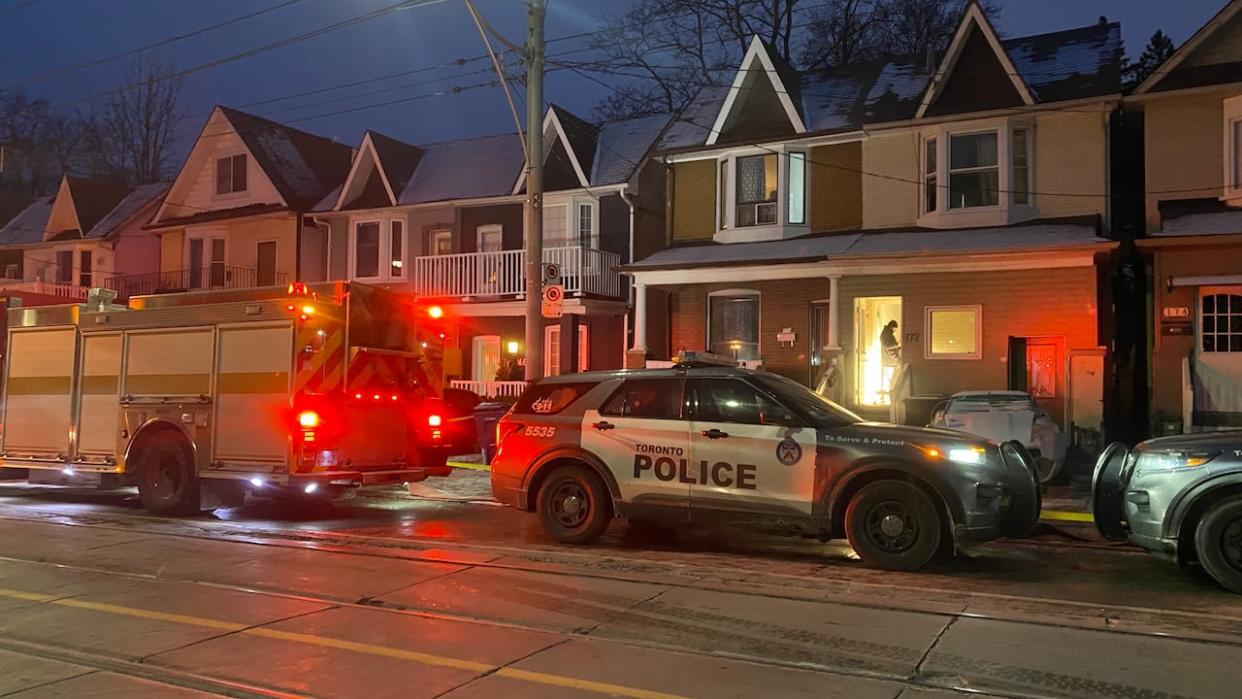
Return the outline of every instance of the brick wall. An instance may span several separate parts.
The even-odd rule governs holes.
[[[677,163],[673,166],[673,238],[674,242],[710,240],[715,232],[716,202],[716,160],[702,160]]]

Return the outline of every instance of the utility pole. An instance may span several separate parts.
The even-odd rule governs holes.
[[[526,356],[525,378],[529,381],[541,378],[543,371],[544,340],[542,313],[543,280],[542,276],[543,182],[543,137],[542,130],[544,59],[544,29],[547,1],[543,0],[528,0],[527,77],[527,145],[525,221],[525,334]]]

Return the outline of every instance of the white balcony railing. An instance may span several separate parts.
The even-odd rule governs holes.
[[[492,399],[504,397],[515,398],[519,397],[528,384],[524,381],[487,381],[453,380],[450,383],[451,388],[470,391],[481,397]]]
[[[521,249],[491,252],[465,253],[419,257],[414,260],[414,291],[421,296],[466,297],[519,296],[525,293],[524,275],[525,253]],[[587,295],[617,297],[622,295],[621,277],[617,270],[622,258],[616,253],[578,246],[544,248],[543,263],[555,263],[560,267],[561,280],[568,295]]]
[[[12,279],[0,279],[0,291],[18,291],[51,296],[64,299],[68,301],[84,301],[88,298],[89,287],[82,286],[72,283],[51,282],[40,280],[25,281]]]

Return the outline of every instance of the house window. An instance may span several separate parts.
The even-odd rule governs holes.
[[[778,183],[777,168],[778,156],[774,153],[769,154],[740,157],[736,159],[736,203],[734,224],[739,227],[773,224],[777,223],[777,199]]]
[[[926,212],[932,212],[937,210],[938,190],[937,185],[937,139],[931,138],[926,140],[925,145],[924,170],[925,178],[925,197],[924,202]]]
[[[545,326],[544,376],[555,376],[562,374],[561,351],[561,329],[559,325]],[[578,357],[577,372],[589,371],[589,333],[588,326],[580,324],[578,328],[578,342],[577,353]]]
[[[719,206],[719,228],[724,229],[728,227],[728,200],[729,162],[727,159],[720,162],[719,183],[719,190],[718,194]]]
[[[92,252],[88,250],[79,251],[78,286],[88,288],[93,287],[92,260]]]
[[[787,158],[787,193],[788,223],[793,224],[802,224],[806,223],[805,208],[805,196],[806,154],[801,152],[790,152]]]
[[[1016,205],[1024,205],[1029,204],[1030,175],[1029,170],[1029,144],[1028,129],[1015,129],[1012,133],[1012,178],[1011,187],[1012,203]]]
[[[404,258],[404,229],[403,222],[398,220],[390,220],[389,252],[388,256],[389,264],[389,276],[393,278],[401,278],[405,277]]]
[[[925,348],[925,357],[929,359],[978,359],[982,358],[981,335],[981,306],[957,306],[955,307],[926,307],[925,312],[926,333],[928,338]]]
[[[355,227],[354,278],[362,279],[379,277],[380,268],[380,222],[358,222]]]
[[[568,230],[567,209],[566,205],[544,206],[543,225],[544,248],[554,248],[567,247],[571,245],[571,237]]]
[[[954,135],[950,137],[949,170],[949,209],[955,209],[998,205],[999,174],[997,154],[997,132],[992,132]]]
[[[1201,350],[1206,353],[1231,353],[1242,352],[1242,295],[1225,293],[1204,294],[1201,299]]]
[[[222,195],[246,191],[247,186],[247,161],[245,153],[233,156],[218,158],[216,162],[216,194]]]
[[[497,224],[480,225],[476,229],[477,252],[501,252],[503,245],[503,229],[501,225]]]
[[[5,279],[19,279],[18,265],[16,264],[7,264],[5,268]]]
[[[59,283],[71,283],[73,276],[73,259],[74,255],[72,250],[56,252],[56,281]]]
[[[1232,177],[1231,188],[1237,190],[1242,190],[1242,119],[1238,119],[1233,121],[1231,125],[1231,137],[1230,141],[1231,155],[1231,169]]]
[[[453,253],[452,244],[452,230],[436,230],[431,232],[431,238],[430,255],[446,255]]]
[[[594,205],[589,203],[582,203],[578,205],[578,243],[584,247],[592,247],[595,233],[594,226]]]
[[[724,291],[713,293],[709,298],[708,321],[708,351],[742,360],[759,360],[759,293],[752,291]]]

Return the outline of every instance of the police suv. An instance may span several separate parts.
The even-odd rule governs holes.
[[[544,379],[527,390],[498,426],[499,448],[491,467],[494,497],[521,510],[537,512],[546,531],[561,543],[587,543],[599,537],[616,515],[651,524],[717,523],[828,540],[845,536],[865,563],[889,569],[917,569],[950,546],[1030,534],[1039,516],[1040,498],[1034,461],[1019,442],[996,444],[957,432],[867,422],[794,381],[769,373],[722,366],[704,359],[665,369],[581,373]]]

